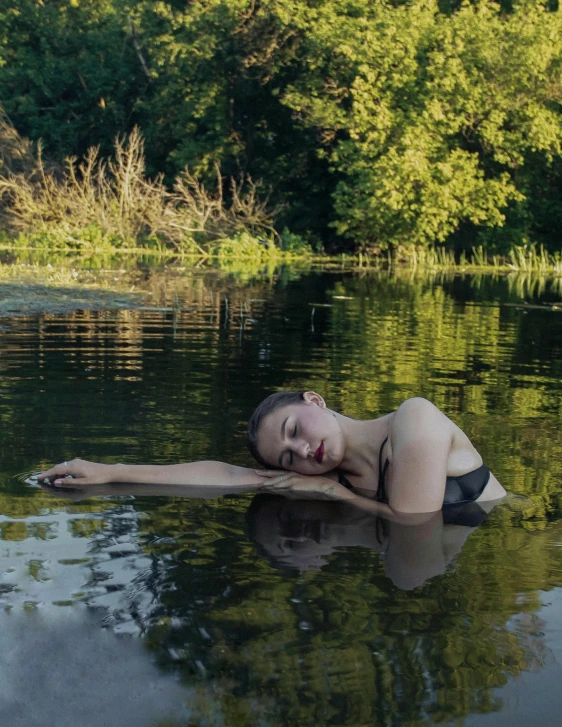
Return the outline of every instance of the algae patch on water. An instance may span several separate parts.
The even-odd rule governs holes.
[[[0,283],[0,316],[12,316],[51,313],[62,314],[80,310],[114,310],[135,308],[142,305],[143,297],[137,294],[115,293],[94,289],[53,288],[45,285],[5,284]]]
[[[59,270],[42,266],[17,265],[13,266],[0,266],[0,316],[12,316],[39,315],[49,313],[64,314],[79,310],[115,310],[141,308],[147,297],[145,292],[135,290],[135,283],[130,274],[124,275],[88,272],[65,269]]]

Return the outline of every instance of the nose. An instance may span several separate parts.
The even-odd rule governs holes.
[[[296,453],[301,457],[306,459],[309,455],[311,450],[309,444],[303,440],[301,440],[295,445]]]

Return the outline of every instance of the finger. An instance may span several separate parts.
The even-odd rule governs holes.
[[[70,474],[72,469],[71,465],[66,461],[63,463],[57,464],[47,471],[43,472],[38,475],[38,479],[41,480],[45,478],[49,478],[50,479],[67,474]]]
[[[293,472],[284,471],[279,473],[274,477],[269,478],[271,479],[268,481],[272,483],[288,481],[292,479],[297,475]]]
[[[261,489],[272,491],[283,491],[291,489],[292,487],[291,483],[282,482],[284,483],[269,484],[262,486]]]
[[[52,484],[56,487],[73,488],[86,485],[93,484],[90,479],[83,477],[76,477],[68,476],[66,477],[59,477],[54,480]]]
[[[47,482],[41,482],[40,485],[41,489],[51,494],[58,493],[63,495],[72,491],[67,488],[59,487],[55,487],[54,484]]]
[[[286,474],[269,480],[262,486],[266,489],[282,489],[280,490],[290,489],[293,485],[293,475],[288,475]]]
[[[40,473],[37,476],[38,480],[50,479],[51,478],[55,476],[56,476],[56,467],[55,467],[50,468],[50,469]]]
[[[260,476],[267,478],[273,478],[279,476],[286,475],[288,471],[282,470],[255,470],[255,473]]]

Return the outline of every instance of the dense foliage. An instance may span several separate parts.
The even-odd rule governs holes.
[[[109,152],[115,135],[139,126],[146,139],[149,172],[164,173],[170,183],[186,166],[202,180],[213,181],[217,161],[226,176],[249,175],[286,206],[277,216],[277,225],[339,247],[358,248],[448,242],[460,247],[482,244],[495,252],[536,241],[558,250],[562,223],[562,114],[562,16],[556,6],[538,1],[451,3],[428,0],[193,0],[24,0],[0,7],[0,101],[21,135],[43,140],[46,155],[58,160],[83,153],[94,143]]]

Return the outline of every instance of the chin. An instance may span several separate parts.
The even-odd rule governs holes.
[[[308,468],[304,467],[302,469],[294,468],[291,470],[303,475],[310,476],[321,476],[331,471],[335,468],[332,463],[323,462],[322,464],[315,463],[313,468],[309,467]]]
[[[321,476],[326,474],[332,470],[334,468],[330,465],[318,465],[318,467],[312,472],[307,473],[313,476]]]

